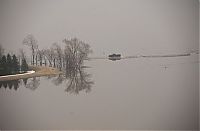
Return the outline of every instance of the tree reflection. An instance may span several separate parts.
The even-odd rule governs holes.
[[[31,78],[28,80],[25,79],[23,80],[26,88],[28,88],[34,91],[35,90],[39,87],[40,83],[40,78],[38,77],[39,78],[35,77],[34,77],[32,78]]]
[[[66,74],[65,75],[68,80],[67,84],[67,88],[64,90],[70,93],[77,94],[79,94],[79,92],[85,90],[86,93],[91,91],[91,87],[94,82],[90,80],[91,76],[91,75],[85,72],[84,69],[84,68],[79,67],[77,68],[73,68],[66,70]]]
[[[51,81],[57,86],[63,83],[64,80],[65,82],[66,78],[62,75],[61,74],[59,75]]]
[[[80,91],[84,91],[87,93],[91,91],[91,88],[94,83],[91,79],[91,74],[89,74],[84,70],[85,68],[83,67],[78,66],[71,68],[67,68],[64,74],[65,75],[61,74],[56,77],[53,78],[52,82],[57,86],[63,84],[63,83],[67,85],[66,86],[65,91],[71,94],[79,94]],[[13,90],[11,89],[17,90],[19,87],[19,85],[23,84],[25,87],[33,91],[37,89],[39,87],[40,83],[40,78],[38,77],[34,77],[32,78],[28,78],[19,80],[5,81],[1,81],[0,84],[0,88],[4,87],[2,88]]]
[[[28,78],[27,78],[23,79],[24,86],[25,85],[27,84]]]
[[[19,86],[20,81],[18,80],[14,80],[10,81],[4,81],[0,82],[0,88],[4,87],[5,89],[8,88],[11,90],[12,89],[16,90],[20,87]]]
[[[59,85],[63,83],[65,80],[66,84],[66,88],[65,91],[71,94],[79,94],[80,91],[85,91],[87,93],[91,91],[91,88],[94,83],[91,79],[91,74],[86,73],[84,69],[85,68],[83,68],[79,66],[75,66],[77,67],[66,68],[65,71],[64,75],[60,75],[52,80],[52,81],[55,85]]]
[[[29,78],[28,80],[28,78],[20,80],[3,81],[0,81],[0,88],[2,88],[2,87],[6,89],[7,88],[9,88],[11,91],[12,89],[17,90],[19,88],[19,84],[20,86],[23,82],[24,84],[24,86],[29,89],[33,90],[33,91],[39,87],[40,83],[40,78],[33,77],[35,78]]]
[[[79,67],[74,68],[66,69],[66,71],[64,75],[58,75],[58,76],[53,78],[52,82],[57,86],[63,83],[66,84],[66,88],[65,91],[71,94],[79,94],[80,91],[84,91],[87,93],[91,91],[91,88],[94,83],[91,79],[91,75],[85,72],[84,69],[84,68],[77,66]],[[13,90],[11,89],[17,90],[22,83],[27,88],[33,91],[37,89],[39,87],[40,83],[40,78],[38,77],[34,77],[32,78],[28,78],[20,80],[5,81],[1,81],[0,84],[0,88],[3,88]],[[65,82],[67,83],[64,83]]]

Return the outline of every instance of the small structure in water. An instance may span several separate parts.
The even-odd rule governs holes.
[[[119,60],[121,59],[121,54],[111,54],[113,55],[109,55],[108,58],[110,60],[114,60],[112,61]]]

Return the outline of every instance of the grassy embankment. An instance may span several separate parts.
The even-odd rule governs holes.
[[[34,77],[47,76],[54,75],[58,75],[62,73],[62,71],[61,73],[58,69],[50,67],[36,66],[29,66],[30,71],[31,70],[33,70],[36,72],[31,74],[26,74],[17,76],[3,77],[0,76],[0,81],[8,81],[13,80],[24,79]]]

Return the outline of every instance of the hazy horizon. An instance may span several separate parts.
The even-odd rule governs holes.
[[[50,0],[0,0],[0,42],[7,51],[13,51],[20,48],[29,49],[21,44],[23,40],[28,34],[33,34],[37,40],[40,48],[45,48],[50,47],[52,43],[57,42],[61,45],[64,38],[69,38],[76,37],[90,44],[94,52],[92,56],[103,56],[112,53],[120,53],[125,56],[129,55],[144,54],[156,54],[179,53],[184,53],[198,48],[198,43],[197,39],[198,35],[198,0],[137,0],[125,0],[121,1],[111,0],[58,0],[60,1]]]

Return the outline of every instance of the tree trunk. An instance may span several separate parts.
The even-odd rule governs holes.
[[[33,53],[32,65],[36,64],[35,63],[34,60],[35,59],[35,55]]]
[[[47,66],[47,62],[45,58],[45,66]]]
[[[37,56],[38,57],[36,54],[36,67],[38,64]]]
[[[56,66],[55,57],[53,61],[54,63],[54,69]]]
[[[40,60],[40,66],[42,66],[42,57]]]

